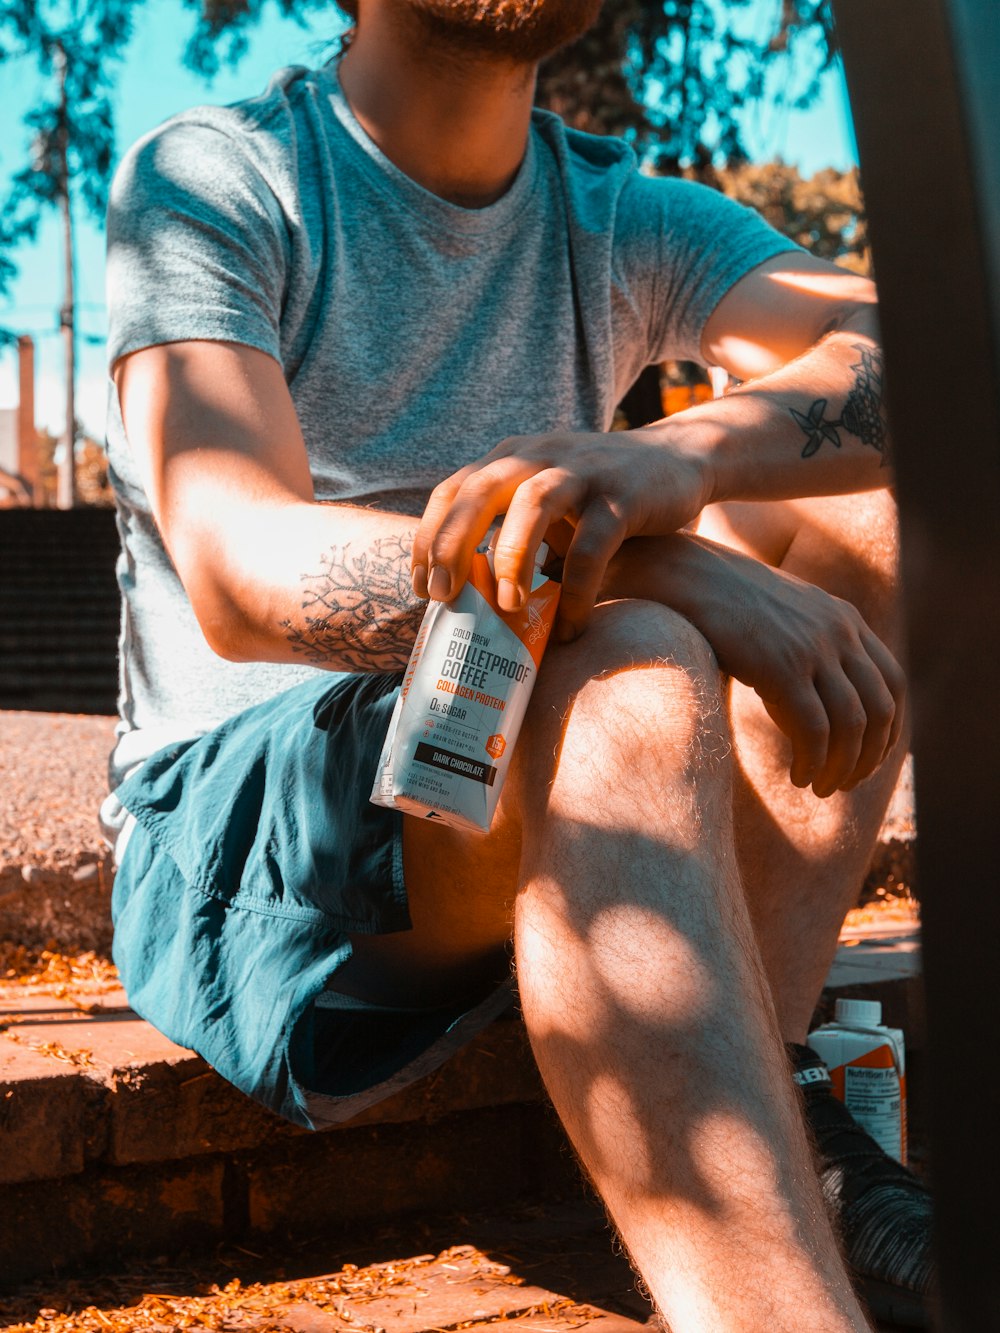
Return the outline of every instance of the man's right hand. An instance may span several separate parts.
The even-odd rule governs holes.
[[[906,684],[903,669],[851,604],[783,571],[705,539],[682,534],[666,540],[629,542],[614,564],[605,594],[609,596],[637,596],[663,601],[689,618],[711,645],[722,669],[756,692],[773,721],[792,743],[791,782],[822,797],[853,787],[871,775],[894,748],[903,727]]]
[[[667,535],[693,521],[713,497],[709,453],[704,441],[713,437],[712,427],[703,420],[695,430],[676,425],[667,439],[640,430],[605,433],[556,432],[507,438],[484,456],[442,481],[432,492],[414,542],[414,587],[418,594],[450,601],[465,583],[474,550],[497,519],[502,519],[494,551],[499,603],[505,610],[517,610],[527,596],[537,550],[553,526],[563,524],[573,532],[564,559],[557,635],[564,640],[578,635],[589,620],[610,563],[624,541],[634,537]]]

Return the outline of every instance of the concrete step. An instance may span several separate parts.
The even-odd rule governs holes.
[[[174,1045],[135,1015],[112,977],[0,986],[0,1118],[4,1147],[0,1165],[4,1202],[0,1249],[6,1281],[175,1249],[194,1242],[255,1244],[261,1237],[306,1236],[325,1229],[437,1209],[469,1209],[575,1189],[573,1157],[547,1105],[523,1027],[516,1015],[500,1020],[439,1071],[338,1129],[315,1135],[294,1128],[237,1092],[195,1055]],[[876,931],[848,934],[841,945],[820,1009],[829,1009],[839,995],[882,999],[886,1021],[907,1031],[912,1090],[922,1048],[916,927],[912,922],[889,937]],[[911,1115],[911,1127],[918,1134],[922,1118]]]
[[[35,583],[26,580],[15,587],[8,587],[0,591],[0,612],[3,616],[5,630],[15,629],[25,623],[42,625],[55,607],[61,612],[85,610],[89,616],[97,617],[103,624],[118,620],[119,610],[118,590],[113,577],[103,576],[79,579],[56,586],[52,577],[40,578]]]
[[[52,535],[66,532],[83,533],[91,540],[115,531],[115,515],[112,507],[98,507],[80,506],[72,510],[7,509],[0,513],[0,540],[44,540]]]
[[[107,757],[113,743],[114,718],[51,713],[0,711],[0,772],[4,775],[0,802],[0,940],[14,940],[29,948],[53,947],[67,954],[92,949],[108,954],[111,940],[110,912],[111,858],[97,825],[97,812],[106,790]]]
[[[60,709],[73,708],[79,714],[105,716],[117,699],[117,680],[113,672],[106,671],[101,677],[82,675],[78,679],[71,673],[37,681],[32,688],[26,689],[20,680],[8,689],[0,676],[0,700],[12,707],[38,714],[49,713]]]
[[[71,633],[50,606],[37,610],[37,618],[6,616],[0,606],[0,660],[10,672],[16,667],[11,654],[25,652],[44,652],[54,655],[83,650],[101,655],[96,664],[106,669],[115,665],[115,652],[119,623],[117,615],[100,616],[96,611],[88,616],[85,637],[76,626]],[[19,657],[16,664],[17,669],[26,669]]]
[[[0,807],[0,939],[15,938],[27,946],[41,947],[49,943],[65,953],[85,949],[108,950],[110,943],[109,897],[111,884],[110,854],[99,833],[95,815],[105,794],[107,757],[112,746],[116,718],[27,711],[0,711],[0,772],[5,775]],[[870,893],[883,886],[891,892],[915,882],[912,772],[907,764],[888,813],[867,882]],[[109,670],[108,695],[117,691]]]
[[[71,578],[56,570],[36,570],[30,573],[16,572],[17,583],[8,583],[0,592],[0,614],[16,623],[21,617],[39,620],[50,607],[84,609],[108,619],[116,614],[118,607],[118,592],[112,567],[92,572],[74,571]],[[5,577],[10,577],[10,571],[5,569]]]
[[[114,651],[115,637],[110,638],[111,653],[107,651],[107,644],[77,644],[47,647],[33,643],[24,644],[17,671],[0,670],[0,678],[8,688],[30,690],[32,684],[40,676],[57,674],[71,685],[84,675],[99,680],[117,675]]]
[[[236,1092],[190,1052],[175,1047],[129,1011],[122,991],[73,988],[61,995],[49,990],[17,994],[5,989],[0,1005],[0,1121],[3,1131],[0,1267],[4,1282],[225,1241],[251,1244],[261,1236],[315,1234],[332,1225],[364,1224],[417,1211],[487,1206],[528,1195],[574,1188],[575,1169],[542,1092],[521,1026],[517,1020],[501,1020],[438,1072],[337,1130],[315,1135],[296,1129]]]

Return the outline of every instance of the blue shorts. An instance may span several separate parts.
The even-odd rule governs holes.
[[[320,676],[243,712],[201,738],[168,746],[147,760],[119,789],[116,796],[136,820],[115,879],[112,904],[115,960],[133,1008],[175,1042],[198,1052],[226,1079],[289,1120],[312,1129],[340,1123],[430,1071],[510,1004],[511,990],[506,986],[470,1011],[465,1003],[433,1009],[391,1009],[344,1000],[335,990],[335,974],[351,955],[350,935],[393,932],[410,928],[403,874],[401,814],[369,803],[369,793],[399,685],[400,676]]]

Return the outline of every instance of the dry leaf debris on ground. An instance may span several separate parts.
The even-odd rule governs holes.
[[[274,1268],[257,1281],[252,1272],[220,1282],[220,1269],[241,1267],[238,1263],[195,1264],[173,1269],[165,1262],[116,1276],[31,1284],[12,1300],[0,1297],[0,1329],[13,1333],[170,1333],[183,1329],[204,1329],[224,1333],[299,1333],[306,1326],[295,1311],[312,1310],[320,1319],[334,1319],[343,1333],[384,1333],[377,1319],[365,1320],[365,1308],[395,1294],[420,1304],[421,1281],[434,1265],[474,1260],[481,1280],[518,1287],[525,1281],[469,1245],[408,1259],[366,1266],[348,1264],[332,1275],[287,1280]],[[92,951],[62,953],[53,940],[45,948],[31,949],[11,941],[0,941],[0,986],[63,998],[85,1013],[100,1007],[97,998],[120,985],[115,967],[108,957]],[[858,907],[849,912],[844,926],[851,930],[917,925],[920,911],[907,883],[909,863],[901,852],[867,882]],[[535,1333],[564,1333],[592,1322],[600,1312],[564,1296],[541,1303],[519,1302],[513,1294],[508,1308],[498,1314],[435,1325],[414,1323],[413,1327],[451,1329],[538,1318],[544,1323],[530,1325]],[[55,1043],[31,1044],[56,1059],[86,1064],[86,1052],[68,1052]],[[13,1015],[2,1024],[9,1038],[23,1042]]]
[[[0,1030],[4,1032],[11,1041],[66,1064],[81,1068],[96,1068],[96,1062],[92,1052],[84,1049],[69,1049],[56,1040],[36,1041],[28,1038],[4,1025],[0,1024]]]
[[[0,983],[23,986],[34,986],[75,988],[84,987],[98,991],[114,989],[120,984],[116,967],[110,960],[93,951],[66,954],[59,951],[53,942],[44,949],[31,949],[13,941],[0,941]]]
[[[82,1280],[65,1282],[57,1299],[50,1290],[46,1297],[56,1303],[36,1306],[37,1317],[0,1325],[9,1333],[170,1333],[183,1329],[203,1329],[226,1333],[252,1329],[256,1333],[298,1333],[302,1325],[295,1312],[305,1310],[333,1316],[344,1333],[385,1333],[376,1312],[366,1317],[366,1306],[389,1301],[397,1324],[400,1313],[412,1314],[412,1328],[453,1330],[537,1316],[549,1322],[552,1333],[566,1333],[597,1318],[600,1312],[564,1296],[538,1301],[536,1288],[519,1301],[516,1290],[525,1280],[469,1244],[430,1254],[366,1266],[346,1264],[339,1272],[321,1277],[267,1282],[232,1279],[223,1285],[205,1284],[204,1294],[179,1294],[162,1288],[191,1286],[187,1276],[172,1284],[170,1272],[146,1272],[147,1281],[160,1287],[135,1299],[135,1285],[143,1276],[135,1272],[120,1279],[124,1302],[76,1306],[92,1292]],[[427,1279],[443,1278],[462,1291],[471,1318],[454,1318],[459,1308],[453,1304],[447,1323],[434,1322],[441,1311],[439,1298],[425,1323],[421,1319],[420,1302],[436,1295]],[[474,1308],[483,1292],[501,1286],[513,1288],[501,1311],[484,1316]],[[36,1301],[46,1298],[37,1282],[17,1299],[17,1313],[25,1315],[33,1290]],[[114,1277],[103,1282],[109,1296],[117,1284]]]
[[[849,911],[845,919],[843,928],[853,930],[868,927],[889,927],[893,926],[908,927],[919,925],[920,919],[920,910],[918,902],[908,895],[896,896],[884,894],[867,903]]]
[[[0,1032],[17,1044],[27,1046],[54,1059],[80,1067],[91,1067],[94,1063],[91,1053],[80,1049],[69,1049],[57,1040],[39,1041],[18,1030],[28,1015],[17,1008],[17,997],[42,994],[67,1003],[81,1014],[90,1015],[102,1012],[101,997],[119,988],[120,984],[116,968],[109,960],[92,951],[64,954],[54,948],[31,949],[11,941],[0,941],[0,990],[4,1011],[0,1016]],[[13,995],[15,1004],[9,1004]]]

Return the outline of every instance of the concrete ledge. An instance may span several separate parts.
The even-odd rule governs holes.
[[[105,717],[0,711],[0,768],[5,780],[0,806],[0,939],[13,939],[30,948],[55,947],[65,952],[91,950],[109,954],[111,938],[109,905],[112,879],[110,852],[100,834],[96,816],[106,790],[107,759],[113,742],[114,719]]]
[[[547,1104],[522,1024],[515,1015],[500,1019],[439,1071],[338,1129],[312,1135],[287,1124],[235,1091],[196,1056],[172,1044],[129,1011],[121,990],[57,995],[7,986],[0,1004],[0,1122],[5,1150],[0,1160],[4,1217],[15,1222],[1,1244],[3,1281],[14,1282],[53,1271],[226,1240],[240,1242],[275,1234],[301,1237],[379,1222],[414,1211],[475,1209],[524,1197],[573,1193],[579,1180],[571,1151]],[[922,1048],[914,925],[889,938],[877,929],[843,941],[817,1019],[825,1018],[839,993],[883,1000],[886,1021],[904,1026],[911,1058]]]
[[[0,770],[6,777],[0,805],[0,940],[15,940],[30,948],[53,947],[65,953],[92,950],[109,957],[111,944],[110,899],[113,876],[111,856],[98,828],[97,813],[106,791],[106,770],[116,720],[112,717],[0,711]],[[870,897],[882,885],[892,891],[915,881],[912,771],[908,761],[889,810],[864,889]]]
[[[484,1206],[557,1184],[572,1188],[576,1170],[542,1094],[540,1081],[519,1019],[501,1018],[440,1070],[340,1128],[317,1135],[295,1128],[236,1091],[194,1054],[175,1046],[129,1010],[121,988],[68,986],[49,988],[9,985],[0,990],[0,1183],[0,1281],[11,1283],[53,1271],[220,1241],[380,1220],[413,1210]]]
[[[97,1266],[104,1271],[130,1258],[208,1249],[219,1242],[253,1244],[256,1239],[287,1237],[298,1242],[322,1236],[353,1240],[407,1214],[492,1208],[528,1197],[552,1199],[580,1194],[579,1173],[549,1109],[539,1105],[491,1107],[449,1116],[437,1126],[413,1122],[344,1129],[333,1134],[304,1136],[279,1151],[202,1156],[186,1160],[111,1168],[96,1163],[66,1180],[9,1185],[2,1192],[3,1221],[0,1225],[1,1290],[32,1278]]]
[[[87,1002],[77,989],[71,998],[42,993],[21,994],[10,986],[0,993],[0,1118],[6,1151],[0,1158],[0,1183],[64,1179],[95,1163],[124,1166],[275,1147],[309,1135],[238,1092],[192,1052],[177,1047],[131,1011],[120,988]],[[464,1111],[540,1100],[542,1087],[519,1021],[502,1018],[434,1074],[355,1118],[350,1127],[421,1121],[425,1125]]]

